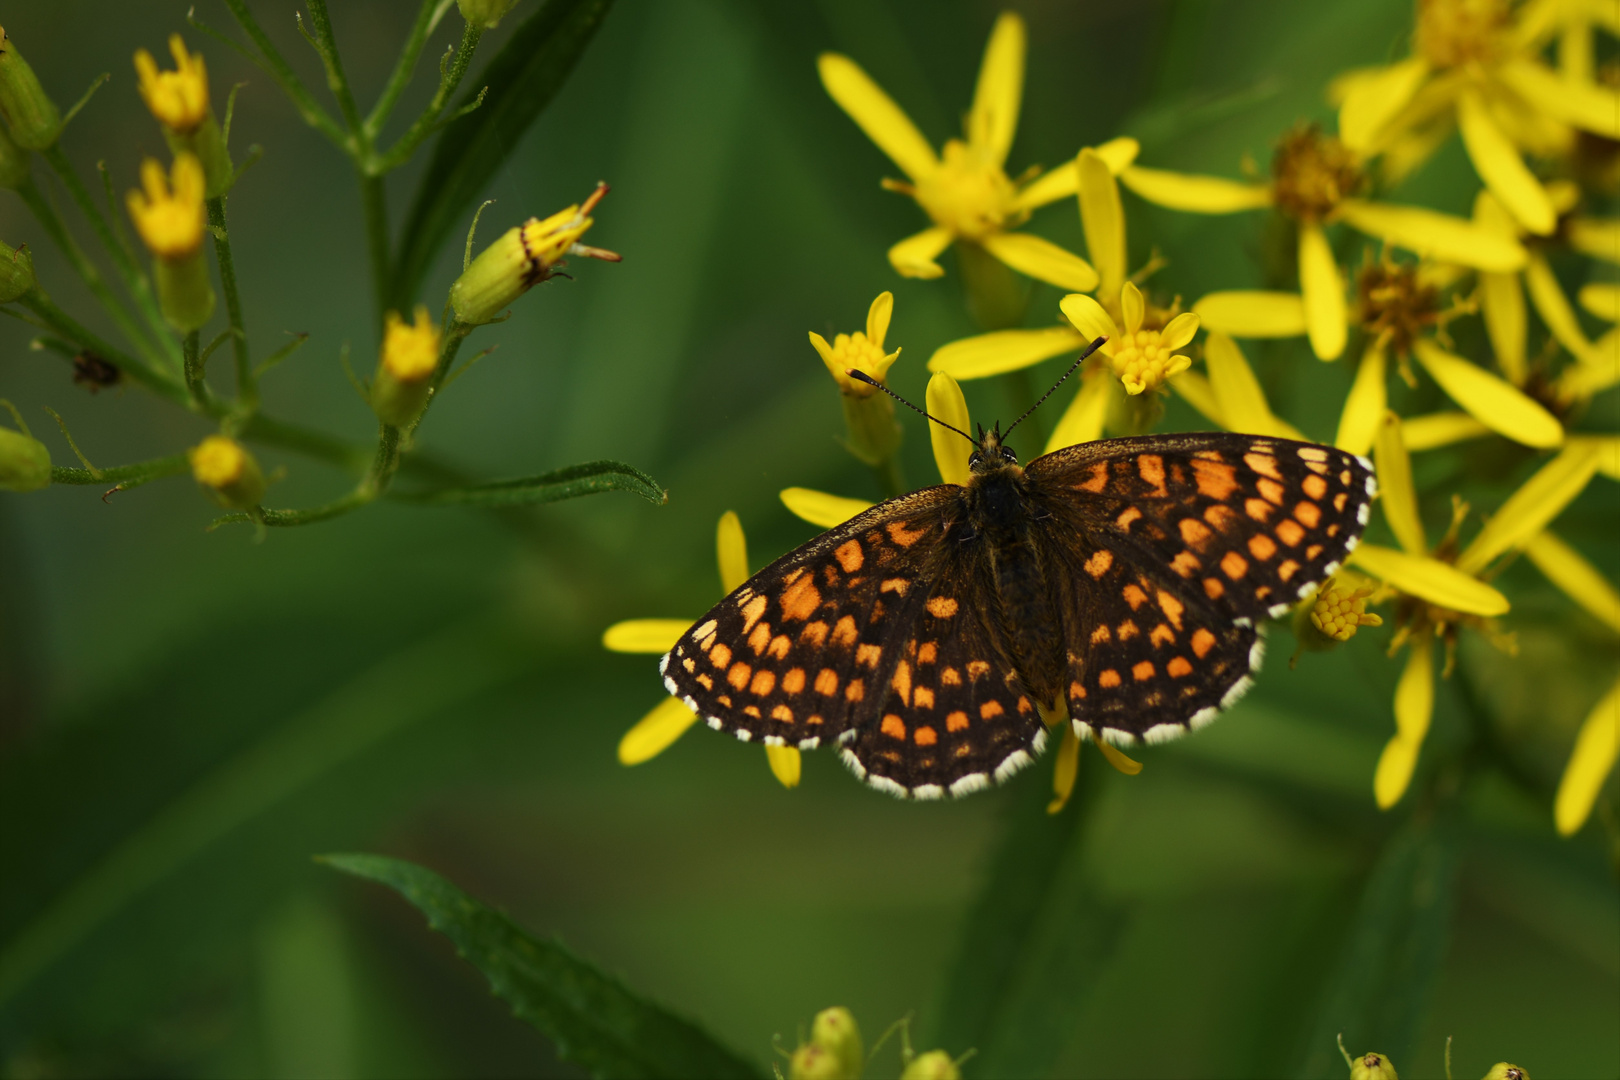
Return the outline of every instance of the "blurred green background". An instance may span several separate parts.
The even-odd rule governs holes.
[[[812,60],[824,48],[848,52],[890,91],[935,144],[957,133],[997,3],[914,0],[766,4],[727,0],[619,0],[572,78],[489,187],[484,236],[613,183],[589,240],[626,255],[542,287],[470,344],[499,346],[435,408],[421,445],[483,477],[523,475],[598,456],[633,462],[670,488],[664,508],[615,493],[509,516],[387,505],[255,543],[248,529],[203,532],[214,511],[184,479],[100,500],[88,487],[0,497],[0,954],[30,975],[0,1007],[0,1071],[9,1076],[577,1076],[398,898],[314,865],[315,852],[367,849],[420,861],[691,1017],[761,1064],[822,1006],[848,1004],[872,1036],[911,1010],[929,1045],[969,1048],[935,1023],[966,921],[1006,826],[1047,798],[1049,763],[962,804],[905,805],[865,789],[826,753],[807,754],[802,788],[782,791],[757,749],[697,729],[655,762],[627,770],[614,761],[617,738],[662,695],[652,658],[607,655],[598,635],[617,618],[698,615],[719,596],[712,537],[722,510],[740,513],[756,568],[813,534],[775,499],[790,484],[876,498],[873,478],[839,447],[840,405],[805,333],[855,330],[877,291],[895,291],[896,390],[920,400],[931,350],[971,331],[957,282],[898,279],[883,252],[923,223],[914,205],[877,187],[894,169],[822,92]],[[1258,689],[1205,734],[1142,754],[1146,771],[1127,779],[1084,757],[1080,825],[1057,844],[1038,918],[1075,952],[1056,951],[1000,1037],[1044,1024],[1042,1073],[1059,1076],[1343,1075],[1331,1036],[1394,1055],[1403,1075],[1438,1075],[1448,1034],[1463,1077],[1506,1057],[1542,1076],[1620,1075],[1620,900],[1602,829],[1556,841],[1546,800],[1578,723],[1614,670],[1613,643],[1529,570],[1509,574],[1522,656],[1505,663],[1474,639],[1440,697],[1419,791],[1385,816],[1371,802],[1372,765],[1391,727],[1387,628],[1288,670],[1292,639],[1279,627]],[[1412,12],[1404,0],[1331,4],[1023,2],[1031,55],[1012,173],[1123,133],[1142,139],[1144,164],[1232,175],[1297,120],[1329,118],[1322,90],[1332,72],[1398,55]],[[196,32],[185,34],[206,55],[216,101],[241,80],[232,145],[266,149],[229,204],[248,327],[262,357],[290,330],[312,341],[263,383],[266,409],[368,442],[375,424],[338,367],[340,344],[370,357],[370,304],[354,178],[260,71]],[[164,140],[134,94],[130,54],[184,28],[187,3],[59,0],[10,6],[3,25],[64,105],[103,70],[114,75],[64,137],[83,174],[104,159],[122,190]],[[1334,1008],[1365,888],[1390,836],[1444,827],[1460,855],[1452,917],[1431,936],[1428,974],[1338,1020]],[[20,322],[0,320],[0,394],[15,401],[62,465],[72,458],[40,406],[56,407],[98,466],[171,453],[206,433],[204,423],[133,388],[87,394]],[[1180,217],[1125,195],[1133,266],[1158,248],[1170,261],[1154,285],[1169,294],[1277,284],[1284,241],[1262,216]],[[1300,341],[1249,350],[1279,411],[1316,438],[1330,438],[1351,368],[1319,366]],[[363,102],[376,93],[404,35],[412,4],[339,0],[334,29]],[[1525,474],[1521,457],[1440,453],[1418,462],[1437,526],[1450,492]],[[1559,531],[1616,577],[1614,485],[1599,480],[1561,519]],[[42,282],[66,308],[102,325],[18,200],[0,198],[0,238],[34,248]],[[1454,140],[1398,197],[1466,214],[1477,184]],[[314,462],[261,449],[264,464],[289,469],[270,501],[300,507],[337,495],[350,480]],[[1470,762],[1469,709],[1509,732],[1526,777]],[[251,5],[313,87],[320,74],[285,5]],[[396,131],[430,93],[433,59],[460,31],[453,11],[430,43]],[[1083,251],[1072,199],[1037,214],[1037,233]],[[905,460],[913,486],[934,479],[925,432],[907,422]],[[966,387],[976,419],[1008,416],[999,386]],[[415,184],[410,167],[389,180],[397,221]],[[1030,324],[1055,319],[1057,291],[1038,287]],[[461,245],[430,274],[427,296],[443,295]],[[198,18],[235,31],[220,3],[201,3]],[[1164,428],[1204,426],[1173,401]],[[480,48],[492,56],[532,0]],[[1408,1045],[1363,1045],[1397,1028]]]

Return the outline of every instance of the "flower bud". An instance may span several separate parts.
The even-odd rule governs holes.
[[[180,35],[174,33],[169,40],[170,51],[176,63],[175,71],[160,71],[151,53],[144,49],[138,50],[134,57],[139,92],[153,115],[163,126],[171,149],[175,155],[194,154],[202,164],[206,180],[206,195],[211,199],[225,193],[232,175],[232,167],[221,132],[212,112],[205,63],[201,54],[188,54]]]
[[[518,0],[457,0],[457,5],[462,16],[467,23],[485,29],[494,29],[499,22],[515,5]]]
[[[0,426],[0,490],[24,492],[42,489],[51,483],[51,464],[48,449],[31,435],[17,410],[8,401],[0,400],[0,404],[10,412],[20,431]]]
[[[1530,1080],[1529,1075],[1521,1068],[1506,1062],[1497,1062],[1482,1080]]]
[[[474,260],[450,288],[450,300],[459,321],[473,326],[492,321],[510,304],[535,285],[555,275],[568,254],[617,262],[621,257],[615,253],[582,245],[577,241],[595,223],[589,214],[609,188],[601,183],[583,205],[571,206],[543,220],[531,218],[521,226],[509,229]]]
[[[206,182],[203,167],[195,154],[184,153],[177,157],[168,178],[157,160],[146,158],[141,171],[143,190],[128,192],[127,207],[141,239],[155,257],[154,271],[160,307],[166,319],[181,332],[190,332],[204,326],[213,313],[215,299],[202,249],[206,226],[204,203]]]
[[[228,509],[246,510],[260,505],[266,486],[264,478],[257,461],[237,442],[224,436],[212,435],[187,452],[195,479],[222,506]]]
[[[1386,1055],[1370,1051],[1353,1059],[1350,1074],[1350,1080],[1398,1080],[1397,1073]]]
[[[961,1080],[961,1072],[957,1065],[944,1050],[932,1050],[916,1056],[906,1066],[901,1075],[901,1080]]]
[[[830,1051],[816,1043],[807,1043],[798,1047],[790,1059],[788,1074],[789,1080],[858,1080],[859,1074],[846,1072],[836,1056]]]
[[[8,303],[19,299],[34,290],[36,283],[31,257],[25,245],[15,250],[0,242],[0,303]]]
[[[6,131],[4,126],[0,124],[0,188],[16,190],[27,181],[29,173],[28,152],[17,145]]]
[[[859,1078],[864,1066],[864,1047],[857,1023],[851,1012],[846,1007],[832,1007],[819,1012],[812,1023],[810,1038],[812,1044],[823,1047],[836,1059],[843,1071],[842,1075]]]
[[[869,307],[865,331],[837,335],[831,345],[819,334],[810,332],[809,341],[821,358],[840,389],[847,434],[846,446],[863,463],[875,466],[891,458],[899,450],[901,429],[894,419],[894,402],[873,384],[852,377],[849,372],[856,371],[880,384],[885,382],[887,372],[901,351],[885,354],[884,343],[893,308],[893,295],[886,291],[878,296]]]
[[[370,398],[372,407],[381,420],[396,427],[406,427],[419,416],[430,394],[432,378],[438,364],[441,340],[440,330],[433,325],[427,307],[419,304],[415,310],[415,325],[407,325],[396,311],[386,314],[384,337],[378,368],[371,387]]]
[[[30,150],[43,150],[54,144],[62,128],[61,112],[45,93],[35,73],[18,52],[13,42],[0,27],[0,111],[9,125],[11,138],[20,147]]]

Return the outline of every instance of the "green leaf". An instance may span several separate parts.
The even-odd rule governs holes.
[[[758,1070],[695,1025],[648,1002],[554,942],[531,937],[506,916],[473,899],[438,874],[403,860],[367,854],[335,854],[318,857],[328,866],[393,887],[427,916],[430,926],[452,939],[461,955],[488,976],[494,993],[511,1004],[515,1015],[536,1027],[556,1044],[560,1056],[576,1061],[597,1077],[760,1077]]]
[[[423,174],[403,232],[391,293],[396,308],[408,310],[434,257],[443,242],[569,76],[611,5],[611,0],[547,0],[537,12],[524,22],[451,110],[469,105],[487,87],[483,104],[444,129]]]
[[[631,491],[658,506],[668,502],[667,492],[651,477],[630,465],[609,460],[577,464],[534,476],[419,492],[390,492],[394,498],[432,504],[453,504],[493,507],[552,502],[613,490]]]

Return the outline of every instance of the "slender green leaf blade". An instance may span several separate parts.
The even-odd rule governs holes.
[[[564,83],[612,4],[610,0],[548,0],[518,28],[477,79],[472,81],[452,110],[467,106],[487,87],[488,93],[480,107],[446,127],[423,174],[401,240],[392,292],[396,307],[407,311],[435,254],[465,212]]]
[[[517,1016],[536,1027],[556,1044],[560,1056],[574,1060],[598,1077],[760,1077],[759,1071],[690,1022],[653,1005],[554,942],[532,937],[502,914],[473,899],[440,875],[404,860],[368,854],[335,854],[319,857],[326,865],[394,888],[427,916],[430,926],[451,938],[461,955],[487,975],[494,992],[509,1003]]]
[[[602,492],[619,490],[632,492],[657,505],[667,503],[667,493],[652,477],[628,464],[609,460],[578,464],[538,475],[467,486],[445,488],[422,492],[392,492],[396,498],[432,504],[453,504],[492,507],[554,502]]]

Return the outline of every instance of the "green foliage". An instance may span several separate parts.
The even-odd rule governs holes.
[[[583,463],[533,476],[460,487],[451,487],[420,492],[394,492],[396,499],[425,503],[496,507],[555,502],[601,492],[619,490],[633,492],[654,505],[662,505],[668,501],[668,494],[655,480],[632,466],[614,460]]]
[[[530,936],[507,917],[472,898],[436,873],[402,860],[377,855],[333,854],[319,860],[337,869],[390,886],[425,914],[431,926],[453,940],[460,955],[487,975],[493,992],[508,1002],[515,1015],[538,1028],[555,1042],[561,1055],[582,1065],[595,1076],[616,1078],[759,1077],[760,1072],[691,1023],[648,1002],[557,943]]]

